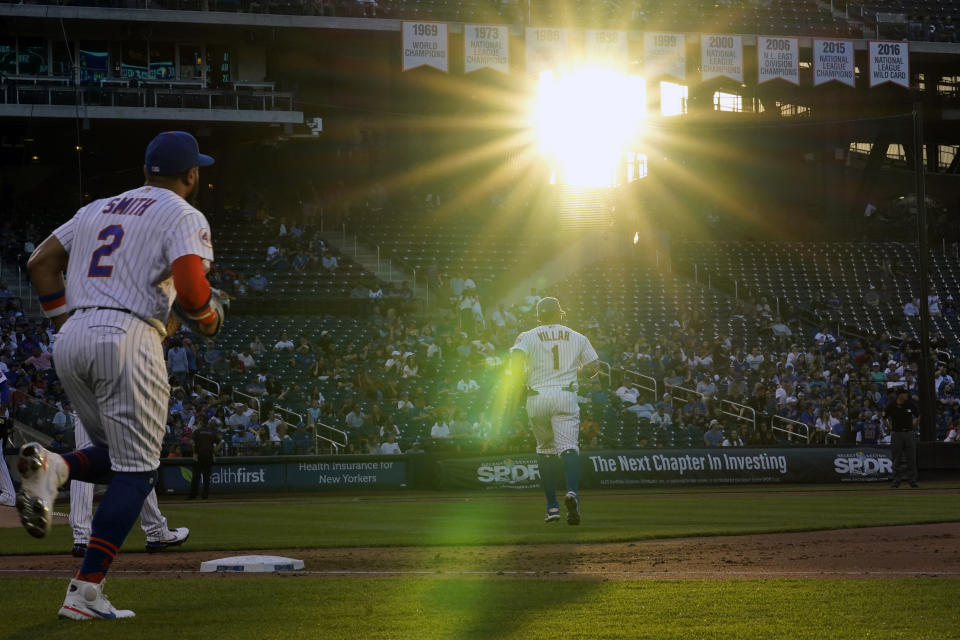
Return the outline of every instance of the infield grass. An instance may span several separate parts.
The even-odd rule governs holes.
[[[140,638],[257,640],[262,639],[311,638],[355,640],[402,639],[625,639],[690,640],[702,638],[771,639],[941,639],[958,637],[955,605],[960,579],[694,581],[616,582],[528,578],[473,579],[451,578],[363,579],[352,578],[255,577],[163,579],[109,578],[106,589],[115,605],[135,609],[136,619],[79,623],[55,619],[67,580],[0,578],[0,637],[12,640],[75,639],[79,634],[104,640]]]
[[[579,527],[543,527],[543,499],[534,493],[448,495],[443,493],[346,496],[321,496],[305,494],[281,498],[244,497],[232,500],[160,501],[170,526],[190,526],[189,550],[241,550],[364,546],[460,546],[574,542],[581,543],[625,541],[669,537],[747,534],[957,521],[960,517],[960,493],[934,489],[893,491],[879,487],[864,491],[807,488],[758,491],[753,488],[693,492],[654,490],[620,494],[586,492],[583,496],[583,524]],[[37,541],[18,528],[0,530],[0,550],[4,554],[63,553],[73,545],[69,527],[61,523],[47,538]],[[145,536],[136,526],[123,549],[142,551]]]

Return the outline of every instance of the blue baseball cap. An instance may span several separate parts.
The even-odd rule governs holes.
[[[158,135],[148,144],[145,155],[145,163],[148,173],[155,175],[173,175],[182,173],[196,166],[210,166],[215,162],[211,156],[200,154],[197,140],[190,133],[182,131],[167,131]]]

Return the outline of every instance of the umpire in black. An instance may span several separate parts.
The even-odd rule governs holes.
[[[191,484],[191,491],[188,499],[196,498],[202,475],[203,484],[200,496],[204,499],[208,498],[210,476],[213,464],[216,445],[220,439],[216,429],[207,423],[205,423],[193,432],[195,464],[194,462]]]
[[[885,410],[885,420],[891,433],[891,455],[893,462],[894,477],[891,486],[895,488],[899,487],[902,481],[907,481],[911,487],[917,488],[917,449],[915,433],[919,419],[919,409],[910,401],[908,391],[904,388],[897,390],[896,403],[888,404]]]

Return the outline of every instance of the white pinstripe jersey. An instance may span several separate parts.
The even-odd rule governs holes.
[[[557,324],[549,324],[521,333],[512,348],[524,352],[527,356],[527,383],[531,388],[576,386],[578,367],[598,359],[597,353],[585,336],[563,325]]]
[[[204,215],[171,190],[153,186],[142,186],[114,197],[95,201],[83,207],[69,220],[53,232],[70,255],[66,276],[66,295],[67,311],[88,307],[110,307],[126,309],[139,316],[166,322],[176,293],[173,286],[171,266],[178,257],[194,254],[212,262],[213,254],[209,225]]]

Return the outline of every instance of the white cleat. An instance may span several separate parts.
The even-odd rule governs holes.
[[[119,610],[114,607],[103,592],[103,583],[95,583],[72,579],[69,585],[65,599],[58,613],[59,617],[76,620],[109,619],[129,618],[136,616],[132,610]]]
[[[16,502],[15,495],[7,493],[2,493],[0,496],[0,506],[15,506]]]
[[[182,545],[190,535],[190,530],[184,527],[173,529],[168,529],[162,538],[148,539],[145,546],[147,552],[152,553],[160,552],[169,547],[174,547]]]
[[[569,491],[565,497],[565,505],[567,512],[567,521],[569,525],[579,525],[581,521],[579,498],[576,493]]]
[[[52,509],[60,487],[69,479],[69,467],[60,455],[47,450],[36,442],[26,444],[21,447],[18,468],[21,478],[21,487],[16,497],[16,507],[20,514],[21,523],[32,536],[39,538],[46,536],[50,529],[52,514]]]

